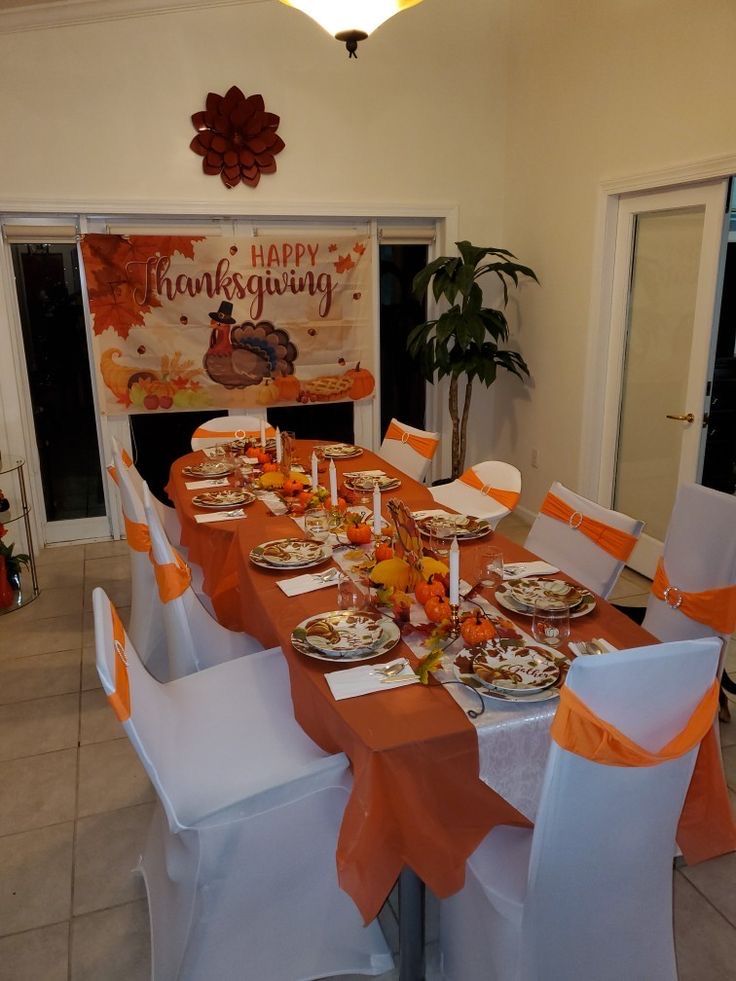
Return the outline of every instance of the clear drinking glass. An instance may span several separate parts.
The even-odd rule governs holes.
[[[568,607],[551,610],[535,607],[532,622],[532,634],[538,642],[551,647],[558,647],[567,641],[570,635],[570,612]]]
[[[308,536],[319,541],[325,542],[330,535],[331,523],[330,515],[325,510],[319,510],[305,514],[304,522],[305,530]]]
[[[337,605],[339,609],[348,610],[360,610],[365,608],[369,603],[369,597],[366,592],[362,583],[348,576],[344,575],[338,580],[337,587]]]
[[[439,522],[432,522],[428,544],[430,549],[435,555],[437,559],[448,564],[449,560],[449,552],[457,530],[450,524],[443,524]]]
[[[488,547],[481,553],[481,559],[480,580],[483,585],[493,587],[499,586],[503,580],[504,567],[502,550],[497,547]]]

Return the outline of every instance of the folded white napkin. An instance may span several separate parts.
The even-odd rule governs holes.
[[[403,659],[404,667],[401,673],[393,676],[390,680],[376,670],[387,665],[375,665],[367,664],[348,669],[327,673],[325,677],[335,699],[340,700],[380,691],[387,691],[417,683],[419,680],[407,661]]]
[[[596,644],[600,645],[603,649],[600,653],[609,653],[617,651],[618,649],[603,638],[593,638]],[[587,656],[587,651],[582,650],[578,643],[570,642],[568,646],[575,656]]]
[[[504,580],[514,579],[546,575],[556,573],[560,571],[557,567],[543,561],[532,561],[528,562],[523,562],[504,564]]]
[[[374,477],[378,477],[385,476],[385,472],[381,470],[362,470],[358,471],[344,472],[343,476],[350,477],[365,476]]]
[[[200,514],[195,514],[195,521],[198,523],[208,523],[231,520],[245,518],[246,514],[242,508],[228,511]]]
[[[185,486],[187,490],[197,490],[215,487],[228,486],[229,483],[228,478],[209,479],[194,481],[186,481]]]
[[[288,513],[288,509],[279,496],[272,492],[258,492],[256,495],[266,506],[273,515],[282,515]]]
[[[276,582],[279,587],[287,596],[292,597],[331,586],[335,586],[340,578],[339,573],[326,581],[314,574],[304,574],[296,577]]]

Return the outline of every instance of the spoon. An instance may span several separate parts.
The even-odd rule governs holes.
[[[403,672],[406,666],[406,661],[403,659],[374,669],[371,673],[381,675],[387,680],[395,677]]]

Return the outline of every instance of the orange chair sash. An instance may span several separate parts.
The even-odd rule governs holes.
[[[488,496],[510,510],[514,509],[520,498],[519,492],[492,487],[483,483],[472,468],[464,472],[458,479],[462,482]]]
[[[631,553],[637,541],[637,537],[633,535],[575,511],[572,507],[555,495],[549,492],[541,506],[541,513],[560,521],[567,523],[572,529],[579,531],[602,549],[620,561],[625,562]]]
[[[124,523],[128,544],[131,549],[138,552],[149,553],[151,549],[151,543],[148,526],[144,523],[134,522],[128,519],[127,516],[123,515]]]
[[[394,422],[390,422],[384,438],[398,441],[409,446],[420,455],[428,460],[432,459],[439,444],[439,439],[434,437],[420,436],[406,431]]]
[[[200,427],[193,433],[193,438],[214,439],[260,439],[260,430],[246,430],[240,429],[232,431],[221,431],[209,430],[205,427]],[[265,433],[266,437],[274,437],[276,432],[274,428],[270,426],[265,426]]]
[[[133,460],[124,448],[121,451],[121,458],[126,467],[130,468],[133,464]],[[112,465],[107,466],[107,470],[110,476],[117,485],[119,482],[116,468]]]
[[[118,486],[119,482],[116,468],[112,465],[108,465],[107,470],[110,476]]]
[[[697,592],[687,592],[671,584],[664,568],[663,561],[660,557],[651,589],[655,596],[666,603],[673,609],[678,609],[689,618],[712,628],[718,633],[730,634],[736,631],[736,584]]]
[[[174,553],[174,562],[163,564],[156,563],[151,552],[151,560],[153,564],[160,599],[163,603],[167,603],[181,596],[189,586],[191,581],[191,569],[178,553]]]
[[[606,765],[636,767],[651,766],[681,757],[699,744],[711,728],[718,703],[719,684],[716,679],[696,707],[684,728],[659,751],[651,752],[638,745],[609,723],[599,717],[566,686],[561,688],[559,705],[551,728],[552,738],[564,749],[597,763]]]
[[[130,690],[125,647],[125,630],[115,608],[111,604],[110,609],[112,620],[114,652],[115,680],[115,690],[107,696],[109,702],[119,721],[123,723],[129,719],[131,714],[130,701]]]

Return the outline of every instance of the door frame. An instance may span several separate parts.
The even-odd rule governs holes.
[[[400,222],[408,226],[415,222],[435,222],[434,254],[439,254],[458,238],[458,209],[456,205],[440,203],[411,205],[379,204],[313,205],[265,203],[219,215],[210,202],[169,201],[131,202],[88,200],[60,202],[0,199],[0,224],[76,226],[78,233],[99,228],[100,221],[111,224],[152,224],[221,223],[244,235],[249,225],[263,227],[271,223],[305,223],[311,220],[325,225],[332,219],[341,224],[351,219],[371,226],[372,233],[383,222]],[[17,299],[9,244],[4,240],[0,249],[0,309],[5,309],[7,330],[0,329],[0,362],[12,367],[0,376],[0,438],[6,459],[25,458],[34,464],[30,469],[31,523],[35,542],[43,544],[46,525],[34,428],[31,414]],[[110,457],[111,440],[114,435],[125,448],[130,449],[130,430],[127,416],[102,416],[97,418],[102,470]],[[437,385],[427,385],[427,426],[441,431],[444,416]],[[105,492],[110,533],[104,537],[120,538],[123,533],[122,524],[110,485],[106,480]],[[373,419],[380,417],[371,402],[356,418],[356,434],[372,442]],[[89,347],[91,332],[86,301],[85,314]],[[97,403],[96,376],[92,370],[93,397]],[[373,287],[377,298],[378,274]],[[377,307],[375,330],[379,331]]]
[[[591,291],[589,309],[582,407],[582,425],[578,469],[578,490],[584,495],[606,506],[610,506],[610,488],[606,488],[602,476],[608,377],[608,353],[610,349],[614,298],[614,262],[619,202],[622,196],[628,194],[680,189],[685,186],[729,178],[736,174],[736,155],[732,154],[656,170],[603,180],[598,186],[594,230]]]

